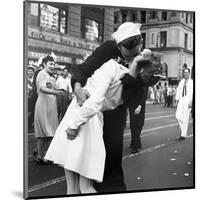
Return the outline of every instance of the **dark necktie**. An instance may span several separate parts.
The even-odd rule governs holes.
[[[185,80],[182,93],[182,97],[186,96],[187,94],[186,86],[186,82]]]

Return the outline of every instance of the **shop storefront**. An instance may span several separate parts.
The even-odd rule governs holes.
[[[104,8],[73,6],[67,4],[53,3],[44,4],[42,3],[28,3],[28,35],[27,39],[28,49],[28,65],[37,64],[37,60],[41,57],[51,53],[52,51],[56,56],[56,60],[59,65],[64,66],[70,69],[73,64],[80,64],[83,60],[85,55],[89,55],[103,42],[104,36]]]

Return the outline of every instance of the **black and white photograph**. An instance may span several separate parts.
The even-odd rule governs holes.
[[[65,197],[70,198],[88,196],[98,197],[105,195],[121,194],[140,193],[179,190],[190,190],[195,188],[195,133],[195,11],[180,9],[149,8],[144,5],[143,7],[106,5],[73,3],[65,1],[27,1],[23,1],[23,55],[24,131],[23,135],[24,155],[24,199],[58,198]]]

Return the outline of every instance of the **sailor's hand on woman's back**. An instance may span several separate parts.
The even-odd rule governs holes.
[[[69,129],[71,128],[68,129],[65,131],[67,136],[67,139],[72,140],[73,140],[77,137],[78,133],[78,129]]]
[[[81,84],[77,82],[76,84],[75,82],[74,93],[77,99],[78,104],[79,104],[81,107],[83,103],[90,97],[90,93],[86,90],[82,88]]]

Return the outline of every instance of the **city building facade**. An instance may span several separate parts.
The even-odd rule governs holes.
[[[27,2],[27,22],[25,19],[27,30],[27,64],[31,65],[37,62],[39,58],[53,52],[56,56],[56,60],[59,65],[69,68],[74,64],[78,64],[82,62],[85,57],[91,54],[93,50],[97,48],[102,43],[109,38],[113,30],[114,9],[93,6],[59,3],[51,3]]]
[[[181,79],[183,67],[187,67],[192,68],[194,64],[193,61],[193,57],[194,13],[192,12],[156,10],[129,8],[117,8],[75,4],[57,3],[53,3],[27,2],[27,51],[27,64],[30,65],[38,61],[39,58],[52,52],[56,55],[57,64],[70,68],[73,64],[78,64],[83,62],[84,58],[91,54],[100,44],[109,39],[113,31],[114,31],[118,28],[120,24],[127,21],[138,22],[142,24],[141,30],[143,39],[143,46],[157,52],[161,53],[166,66],[165,73],[169,81],[176,81]]]
[[[182,76],[182,69],[187,66],[191,69],[193,66],[193,47],[194,13],[192,12],[171,11],[161,10],[137,9],[116,9],[114,15],[114,30],[116,30],[120,24],[126,21],[138,22],[142,24],[141,30],[143,38],[143,46],[152,50],[158,52],[162,54],[162,58],[166,65],[165,73],[169,81],[173,82],[177,82]]]

